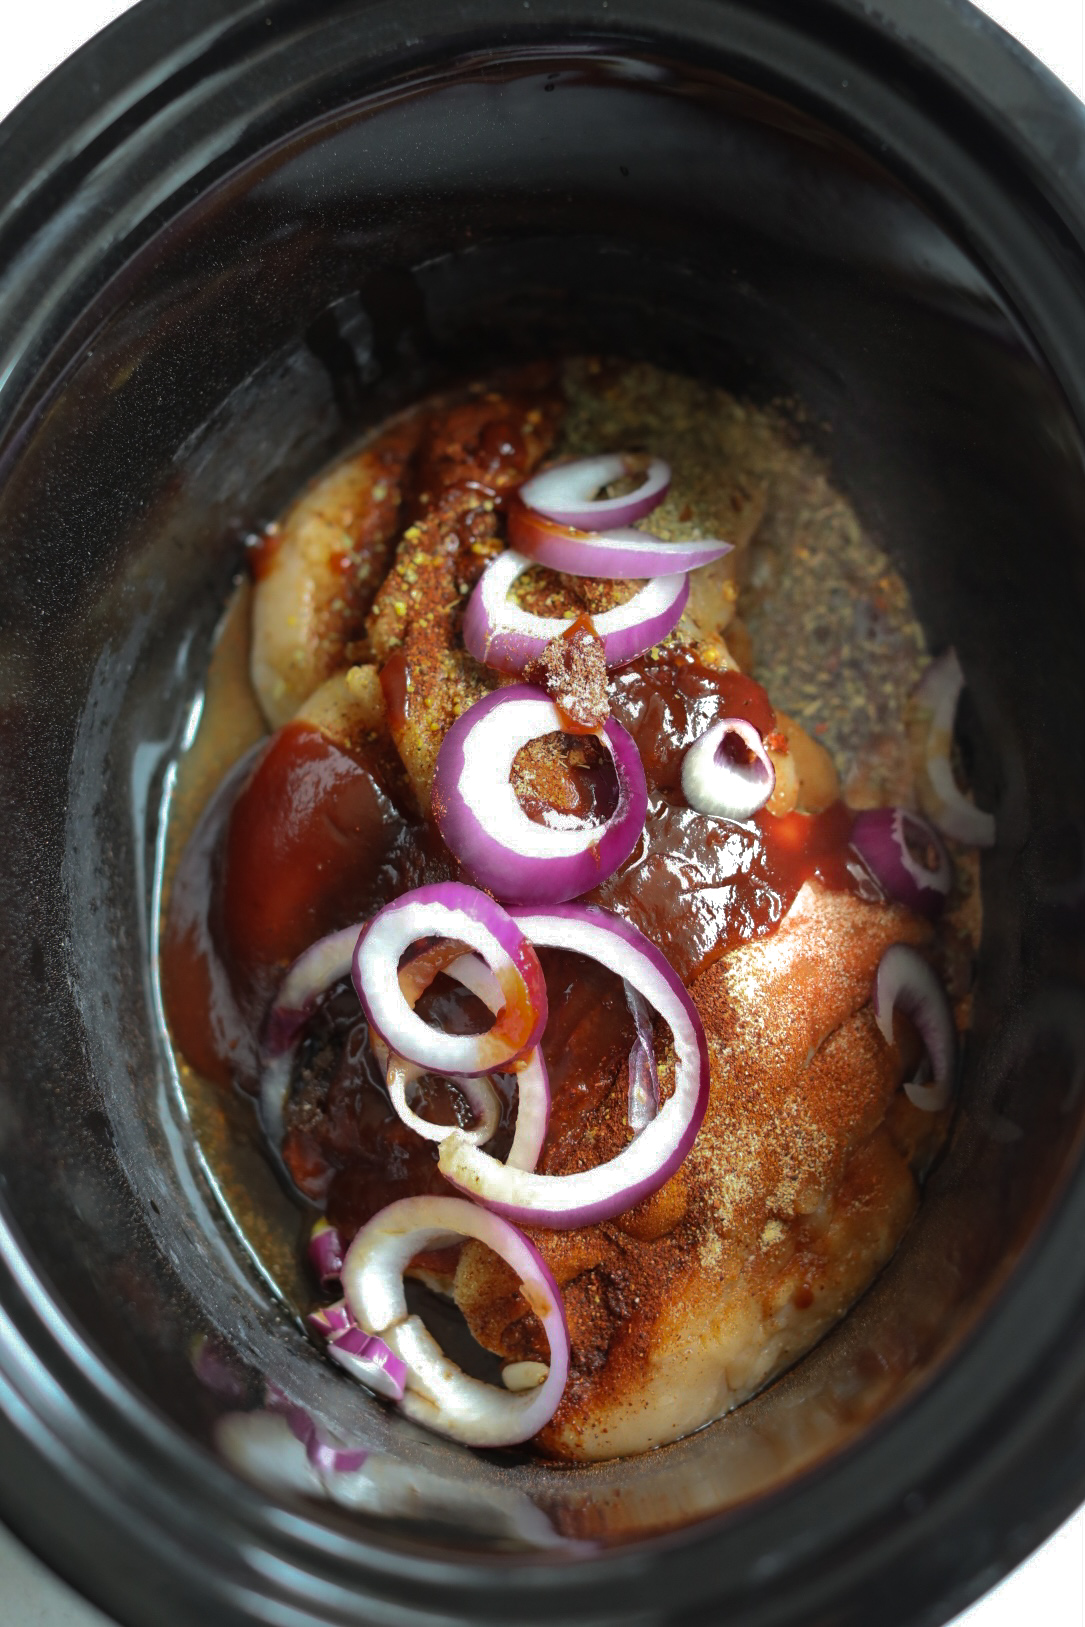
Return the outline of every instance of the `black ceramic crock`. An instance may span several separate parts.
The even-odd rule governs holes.
[[[1085,1495],[1085,990],[1085,666],[1081,659],[1085,579],[1085,122],[1077,103],[1005,36],[959,0],[146,0],[54,74],[0,129],[0,886],[3,895],[0,1104],[0,1514],[62,1574],[132,1627],[251,1623],[548,1623],[915,1624],[944,1622],[1022,1557]],[[908,580],[933,648],[955,642],[970,680],[963,744],[1000,834],[984,865],[985,930],[957,1129],[903,1248],[855,1314],[784,1382],[687,1442],[630,1463],[564,1471],[464,1454],[403,1424],[323,1365],[231,1230],[191,1131],[164,1046],[153,971],[162,812],[244,537],[366,425],[434,384],[509,357],[581,349],[643,357],[804,407],[803,428]],[[254,1406],[265,1375],[330,1421],[362,1430],[374,1470],[355,1508],[241,1480],[214,1452],[216,1416]],[[235,1362],[210,1388],[197,1352]]]

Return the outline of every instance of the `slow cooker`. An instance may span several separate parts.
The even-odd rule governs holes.
[[[0,741],[3,758],[0,1136],[0,1514],[57,1571],[131,1627],[257,1623],[534,1623],[931,1624],[947,1620],[1027,1553],[1085,1494],[1085,937],[1085,115],[1050,75],[962,0],[235,0],[145,0],[50,77],[0,128]],[[800,402],[806,435],[906,578],[932,648],[955,644],[970,681],[962,743],[1000,835],[983,864],[985,927],[958,1118],[915,1225],[871,1293],[810,1356],[753,1402],[675,1446],[628,1461],[567,1469],[457,1449],[372,1402],[325,1364],[232,1225],[173,1074],[154,971],[164,808],[245,538],[365,427],[442,383],[508,360],[581,350],[635,357],[712,379],[753,400]],[[350,1498],[315,1494],[269,1449],[262,1473],[242,1478],[217,1449],[225,1413],[254,1415],[267,1383],[363,1441],[370,1470]]]

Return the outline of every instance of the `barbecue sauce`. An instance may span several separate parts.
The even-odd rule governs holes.
[[[269,1005],[289,964],[316,939],[363,919],[397,894],[449,872],[433,859],[426,831],[400,815],[363,752],[349,752],[307,724],[291,723],[278,732],[253,761],[246,762],[211,801],[186,848],[172,890],[162,950],[163,992],[174,1036],[188,1060],[208,1078],[255,1089],[259,1033]]]

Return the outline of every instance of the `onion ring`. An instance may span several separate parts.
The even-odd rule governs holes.
[[[708,815],[740,821],[748,819],[769,801],[776,783],[776,771],[757,729],[745,719],[734,717],[718,720],[691,744],[684,756],[682,766],[682,790],[691,808]]]
[[[326,1285],[339,1280],[345,1247],[341,1234],[322,1217],[313,1226],[307,1250],[308,1261],[321,1283]]]
[[[306,1410],[292,1403],[284,1393],[269,1385],[267,1391],[268,1409],[284,1417],[294,1437],[305,1447],[307,1460],[318,1473],[354,1473],[363,1466],[369,1455],[368,1450],[362,1447],[349,1447],[330,1438]]]
[[[352,1376],[374,1392],[396,1402],[402,1400],[407,1380],[406,1364],[387,1342],[355,1324],[342,1333],[335,1333],[329,1338],[326,1349],[328,1356]]]
[[[354,1239],[344,1263],[344,1289],[361,1328],[379,1336],[406,1366],[406,1389],[399,1406],[408,1417],[453,1439],[478,1447],[497,1447],[530,1439],[555,1413],[567,1381],[570,1353],[569,1336],[559,1289],[540,1254],[525,1236],[498,1216],[458,1198],[416,1197],[396,1201],[373,1217]],[[462,1237],[475,1238],[497,1253],[521,1278],[523,1296],[542,1324],[551,1350],[546,1381],[532,1390],[513,1393],[467,1376],[443,1351],[418,1317],[408,1314],[402,1274],[414,1256],[428,1247],[443,1246]]]
[[[411,890],[380,910],[362,930],[353,956],[352,980],[370,1023],[390,1052],[430,1072],[475,1075],[510,1066],[534,1049],[546,1024],[547,1008],[545,983],[539,962],[524,933],[499,903],[476,889],[453,881]],[[431,936],[466,944],[481,956],[498,983],[504,1004],[492,1028],[483,1035],[456,1036],[439,1032],[416,1015],[403,991],[398,973],[401,956],[412,943]]]
[[[952,647],[929,666],[915,693],[915,701],[929,716],[925,749],[924,767],[918,781],[919,800],[924,812],[942,833],[966,845],[988,848],[994,844],[996,833],[994,816],[979,808],[964,795],[957,783],[952,766],[952,747],[957,709],[965,678],[955,651]]]
[[[569,621],[561,617],[544,617],[530,613],[508,600],[515,581],[536,562],[510,549],[491,561],[474,589],[464,618],[463,635],[466,650],[479,662],[504,673],[516,674],[542,655],[550,642],[568,632]],[[689,574],[681,573],[653,577],[626,603],[592,618],[594,628],[602,642],[607,668],[625,665],[662,641],[679,623],[689,597]]]
[[[350,975],[353,953],[363,926],[359,923],[325,936],[301,954],[287,971],[265,1024],[260,1056],[260,1116],[266,1135],[274,1148],[281,1146],[284,1134],[284,1107],[289,1093],[295,1050],[305,1024],[325,994],[339,981]]]
[[[587,955],[624,979],[665,1019],[672,1031],[676,1062],[674,1090],[655,1116],[618,1155],[600,1166],[571,1175],[554,1176],[512,1169],[454,1135],[442,1143],[438,1167],[447,1180],[474,1199],[509,1218],[556,1229],[579,1227],[623,1213],[662,1186],[681,1164],[694,1141],[708,1104],[709,1064],[705,1032],[691,997],[665,957],[637,928],[594,906],[567,905],[545,912],[518,911],[515,918],[534,943]]]
[[[356,1326],[356,1322],[345,1301],[341,1299],[333,1304],[323,1306],[308,1315],[306,1319],[312,1327],[322,1334],[326,1339],[347,1331],[351,1326]]]
[[[556,464],[531,477],[519,490],[520,499],[529,508],[560,523],[589,531],[598,531],[612,525],[627,526],[649,513],[662,502],[669,488],[671,477],[670,466],[661,458],[651,457],[642,469],[643,458],[619,453],[584,457]],[[639,473],[645,475],[642,483],[630,494],[600,500],[596,494],[604,487],[620,479]]]
[[[401,1121],[423,1139],[438,1142],[457,1129],[476,1145],[483,1145],[492,1138],[500,1124],[501,1102],[488,1076],[450,1075],[445,1076],[459,1089],[473,1112],[476,1121],[467,1131],[456,1125],[443,1125],[427,1120],[413,1111],[405,1094],[412,1083],[425,1076],[426,1070],[390,1054],[378,1036],[374,1036],[373,1049],[384,1075],[392,1107]]]
[[[440,746],[433,785],[433,810],[442,837],[473,880],[505,900],[523,904],[566,901],[604,882],[631,854],[642,831],[647,809],[647,792],[642,763],[631,735],[612,718],[597,735],[609,752],[619,781],[619,803],[614,815],[601,827],[574,820],[569,830],[534,823],[520,805],[510,780],[515,754],[530,741],[564,729],[559,709],[543,691],[527,684],[504,687],[474,704],[454,722]]]
[[[901,806],[866,810],[857,814],[852,827],[851,841],[886,892],[892,897],[920,913],[934,915],[942,908],[952,884],[953,872],[949,856],[937,832],[925,821]],[[936,862],[933,868],[918,859],[908,839],[910,835],[918,845],[934,853]]]
[[[508,536],[511,547],[535,562],[567,575],[596,577],[603,579],[641,579],[687,572],[718,560],[731,551],[732,544],[715,538],[668,542],[638,529],[620,527],[601,533],[559,524],[513,498],[508,505]]]
[[[894,1045],[893,1014],[898,1008],[914,1023],[924,1044],[934,1078],[931,1084],[921,1083],[918,1078],[905,1084],[905,1092],[915,1106],[929,1112],[943,1111],[952,1098],[955,1080],[956,1035],[952,1015],[944,988],[928,963],[913,947],[897,943],[886,949],[877,969],[873,998],[874,1011],[880,1031],[888,1044]]]
[[[549,1123],[551,1100],[548,1076],[540,1046],[535,1048],[517,1068],[517,1107],[514,1137],[505,1161],[517,1168],[534,1169],[543,1148]],[[400,1118],[428,1139],[441,1141],[460,1127],[434,1125],[416,1116],[405,1103],[404,1088],[426,1071],[389,1054],[382,1041],[375,1039],[378,1061],[385,1073],[390,1099]],[[501,988],[483,961],[475,955],[464,955],[443,969],[448,976],[459,982],[496,1014],[502,1005]],[[492,1086],[488,1084],[497,1114],[486,1134],[481,1125],[473,1132],[460,1132],[475,1145],[484,1145],[496,1131],[501,1106]],[[457,1075],[454,1080],[461,1088],[485,1082],[481,1079],[469,1080]],[[436,970],[416,988],[415,1000],[436,974]],[[410,989],[406,996],[413,1007]],[[406,981],[405,973],[401,973],[401,984]]]

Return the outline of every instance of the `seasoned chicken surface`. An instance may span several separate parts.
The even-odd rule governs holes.
[[[287,722],[320,684],[351,661],[364,658],[364,618],[390,561],[401,526],[405,480],[422,432],[422,420],[415,414],[388,430],[361,451],[320,478],[264,537],[256,556],[251,658],[252,683],[268,721],[275,727]]]
[[[922,943],[927,930],[908,912],[806,884],[777,933],[732,951],[701,976],[691,990],[707,1031],[711,1060],[711,1101],[692,1153],[665,1188],[625,1216],[576,1232],[530,1231],[563,1292],[572,1338],[574,1371],[559,1410],[539,1442],[547,1452],[565,1458],[598,1459],[638,1452],[678,1439],[749,1397],[814,1343],[862,1292],[893,1251],[917,1203],[912,1161],[918,1142],[936,1128],[896,1093],[902,1058],[881,1039],[868,1001],[871,980],[883,951],[893,942]],[[515,1281],[494,1255],[473,1244],[463,1251],[454,1294],[479,1342],[511,1360],[546,1357]],[[545,1166],[556,1175],[598,1161],[626,1137],[626,1080],[620,1070],[583,1133]]]

